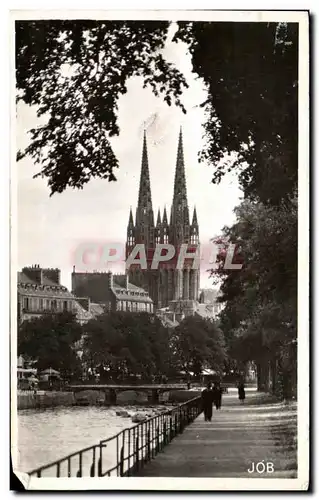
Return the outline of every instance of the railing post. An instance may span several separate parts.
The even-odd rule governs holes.
[[[154,417],[152,420],[152,457],[154,458],[156,454],[156,448],[155,431],[155,426]],[[154,442],[155,440],[155,444],[154,446]]]
[[[120,458],[119,455],[119,439],[117,435],[116,437],[116,462],[117,466],[116,473],[118,477],[119,475]]]
[[[135,456],[136,464],[135,462],[136,471],[140,470],[139,469],[139,437],[137,432],[136,443],[135,443],[136,445]]]
[[[130,475],[131,461],[131,429],[129,429],[128,432],[128,470],[127,474],[128,476]]]
[[[123,443],[120,454],[120,477],[123,477],[124,475],[124,443]]]
[[[95,470],[96,454],[96,449],[94,446],[93,451],[92,464],[90,470],[90,477],[95,477]]]
[[[102,477],[102,448],[103,446],[101,442],[100,441],[99,448],[99,452],[98,469],[98,477]]]
[[[180,418],[179,425],[179,432],[182,433],[183,431],[183,427],[182,412],[182,408],[180,408],[179,411],[179,420]]]
[[[77,477],[82,477],[82,452],[79,452],[79,469],[77,473]]]
[[[159,427],[157,424],[156,431],[156,453],[160,452],[159,451]]]
[[[151,456],[151,452],[150,435],[150,429],[148,429],[147,434],[147,460],[150,461]]]

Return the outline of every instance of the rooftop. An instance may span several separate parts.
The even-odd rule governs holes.
[[[41,285],[27,276],[24,272],[18,272],[17,282],[19,291],[24,291],[30,296],[41,296],[46,297],[50,296],[54,297],[56,296],[68,298],[72,298],[73,296],[67,289],[67,288],[52,281],[46,277],[43,277],[43,281]]]

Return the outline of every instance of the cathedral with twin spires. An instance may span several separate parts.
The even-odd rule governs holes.
[[[187,253],[195,253],[199,245],[199,229],[195,207],[190,224],[190,222],[186,183],[182,131],[180,131],[175,172],[174,189],[169,224],[165,206],[162,217],[159,209],[155,223],[152,201],[150,176],[148,158],[146,133],[144,133],[140,182],[138,200],[136,211],[135,222],[131,208],[127,230],[126,257],[130,254],[136,244],[145,244],[147,263],[147,269],[141,269],[138,264],[131,265],[128,271],[130,282],[147,290],[156,308],[163,308],[173,304],[188,304],[198,300],[200,270],[192,268],[193,258],[186,259],[182,269],[176,269],[176,264],[181,244],[187,244]],[[166,262],[160,262],[157,270],[151,270],[151,264],[157,243],[169,243],[175,247],[175,257]]]

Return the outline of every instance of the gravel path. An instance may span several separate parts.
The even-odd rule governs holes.
[[[220,411],[214,410],[212,422],[205,422],[202,414],[164,449],[154,460],[145,465],[139,476],[156,477],[192,477],[291,478],[297,478],[297,403],[287,404],[275,402],[271,396],[248,392],[244,405],[239,404],[235,390],[223,397],[223,405]],[[256,464],[263,461],[263,463],[272,462],[274,473],[247,472],[252,469],[252,462]],[[263,470],[263,466],[259,465],[259,470]]]

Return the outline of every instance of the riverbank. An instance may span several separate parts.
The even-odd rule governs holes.
[[[88,390],[77,393],[57,391],[38,391],[34,393],[30,391],[18,392],[17,399],[17,406],[18,410],[43,408],[64,406],[85,405],[89,406],[100,405],[105,405],[110,406],[110,402],[104,391],[96,391]],[[174,403],[179,404],[199,395],[201,390],[171,390],[160,395],[159,403]],[[117,401],[116,406],[131,404],[141,404],[146,405],[150,404],[147,392],[130,391],[120,392],[117,397]]]

